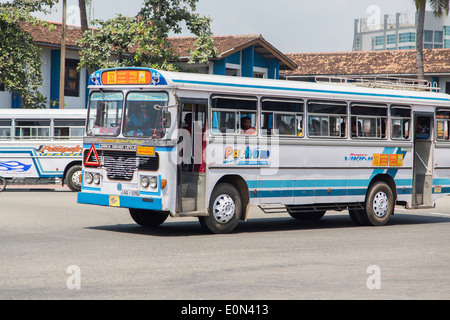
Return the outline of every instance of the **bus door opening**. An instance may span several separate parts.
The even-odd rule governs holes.
[[[206,181],[205,170],[206,166],[204,153],[206,145],[206,140],[204,136],[206,132],[207,106],[207,100],[181,100],[179,104],[181,108],[179,112],[180,116],[178,124],[179,132],[179,151],[178,156],[181,158],[178,166],[178,183],[177,212],[205,211],[205,189]]]
[[[431,206],[432,204],[433,163],[433,133],[434,115],[430,113],[414,113],[414,151],[413,176],[413,196],[412,203],[414,207],[425,206]]]

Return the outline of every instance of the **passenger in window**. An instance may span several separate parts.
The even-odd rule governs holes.
[[[395,126],[394,124],[392,135],[393,138],[400,138],[402,137],[401,130],[401,126],[397,124]]]
[[[185,129],[191,134],[192,130],[192,113],[187,113],[184,118],[185,125],[184,128]]]
[[[247,116],[241,118],[241,134],[256,134],[255,128],[251,126],[251,118]]]

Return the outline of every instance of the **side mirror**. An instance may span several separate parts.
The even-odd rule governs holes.
[[[171,127],[171,114],[168,110],[164,109],[162,112],[162,127],[166,129]]]

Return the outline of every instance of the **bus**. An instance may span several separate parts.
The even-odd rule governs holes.
[[[78,195],[78,203],[126,208],[136,223],[148,227],[160,225],[169,217],[198,217],[200,224],[210,233],[228,233],[234,231],[239,222],[247,220],[250,207],[257,206],[265,213],[285,213],[296,219],[318,220],[329,210],[348,211],[353,222],[359,225],[385,225],[394,213],[396,204],[409,209],[434,207],[437,198],[450,194],[450,97],[426,85],[399,80],[377,81],[302,82],[160,71],[146,68],[118,68],[95,71],[90,77],[90,91],[86,132],[83,145],[83,173],[82,190]]]
[[[7,184],[20,185],[55,184],[59,183],[66,184],[73,191],[81,191],[82,157],[83,138],[86,120],[86,109],[0,109],[0,191],[5,190]]]

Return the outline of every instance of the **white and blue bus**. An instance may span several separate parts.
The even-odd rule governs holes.
[[[27,184],[67,184],[72,191],[81,191],[81,186],[83,139],[86,122],[86,109],[0,109],[0,191],[4,190],[8,184],[22,185]]]
[[[166,72],[143,68],[118,68],[98,71],[91,75],[88,118],[84,143],[82,192],[78,194],[78,203],[127,208],[135,221],[142,226],[157,226],[168,217],[198,216],[202,226],[212,233],[225,233],[233,231],[240,220],[247,220],[250,206],[259,206],[265,213],[284,212],[297,219],[319,219],[329,210],[348,210],[353,221],[360,225],[385,225],[394,213],[395,205],[411,208],[433,207],[437,198],[450,194],[450,96],[416,85],[403,85],[390,81],[386,84],[395,88],[370,88],[366,82],[341,83],[317,83]]]

